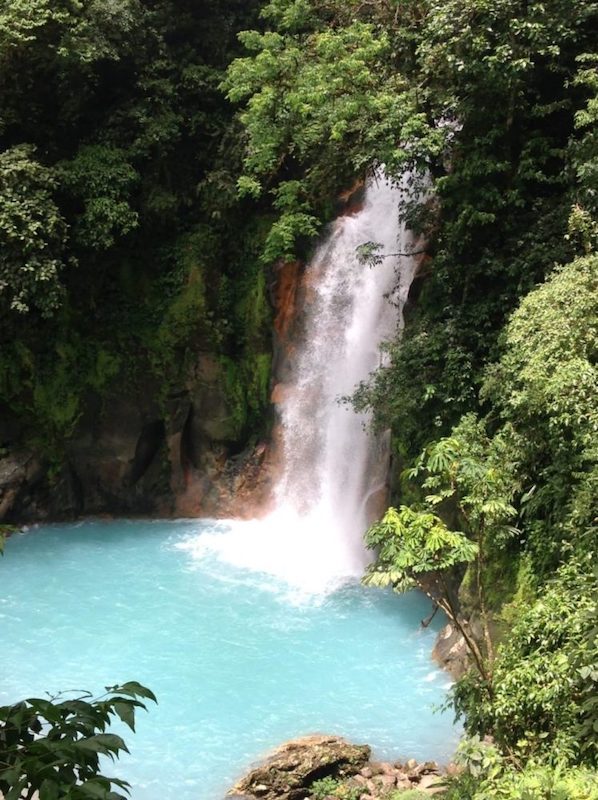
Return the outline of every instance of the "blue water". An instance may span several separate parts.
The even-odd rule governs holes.
[[[1,563],[0,636],[3,657],[0,703],[64,689],[87,689],[101,694],[104,686],[135,679],[153,689],[160,703],[138,717],[137,734],[124,733],[132,753],[107,771],[131,781],[135,800],[220,800],[237,777],[267,750],[289,738],[315,732],[337,733],[373,745],[378,757],[449,760],[458,738],[450,715],[432,712],[443,701],[449,681],[429,659],[439,621],[424,632],[418,622],[430,612],[429,602],[417,594],[405,596],[349,585],[330,595],[297,600],[276,580],[209,560],[197,561],[180,545],[203,530],[226,529],[223,523],[118,521],[42,527],[10,539]]]

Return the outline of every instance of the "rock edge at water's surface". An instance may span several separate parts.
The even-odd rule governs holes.
[[[434,761],[419,763],[413,759],[405,763],[397,762],[391,763],[370,761],[371,749],[366,745],[353,745],[340,737],[319,735],[305,737],[285,743],[272,754],[263,764],[253,769],[231,789],[227,796],[233,800],[304,800],[310,796],[310,789],[314,782],[326,777],[340,778],[349,789],[360,790],[360,800],[380,800],[392,791],[404,789],[417,789],[429,795],[440,794],[443,772]]]

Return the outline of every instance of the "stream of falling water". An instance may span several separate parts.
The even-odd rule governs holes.
[[[400,219],[401,189],[380,176],[368,180],[363,206],[356,214],[339,217],[330,227],[307,268],[306,282],[310,289],[301,315],[300,334],[294,344],[281,415],[283,450],[282,469],[275,495],[275,511],[264,520],[234,524],[225,534],[204,534],[189,545],[197,557],[210,551],[236,566],[276,576],[301,591],[316,594],[362,574],[368,559],[362,537],[373,517],[368,501],[384,488],[388,470],[388,447],[384,436],[374,436],[367,428],[367,416],[337,401],[348,394],[380,364],[380,344],[395,333],[414,272],[414,259],[391,254],[412,251],[412,238]],[[373,268],[360,262],[356,248],[368,242],[378,243],[385,258]]]

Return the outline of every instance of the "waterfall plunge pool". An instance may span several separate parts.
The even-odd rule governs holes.
[[[191,521],[115,521],[43,526],[9,539],[1,566],[0,628],[3,656],[0,705],[65,689],[87,689],[100,695],[106,686],[135,679],[153,689],[160,704],[138,714],[136,734],[121,729],[131,752],[105,771],[131,781],[133,800],[220,800],[236,778],[268,750],[288,739],[316,732],[338,734],[373,747],[376,757],[449,760],[459,738],[450,713],[433,712],[443,702],[450,680],[429,659],[440,619],[423,631],[419,621],[431,611],[428,600],[415,593],[403,597],[349,583],[328,594],[301,594],[273,577],[224,563],[208,552],[197,558],[191,545],[204,534],[228,534],[227,522]]]

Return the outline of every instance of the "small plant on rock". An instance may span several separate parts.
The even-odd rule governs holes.
[[[361,788],[347,785],[344,781],[328,776],[313,783],[310,790],[310,800],[324,800],[329,797],[339,798],[339,800],[360,800]]]

